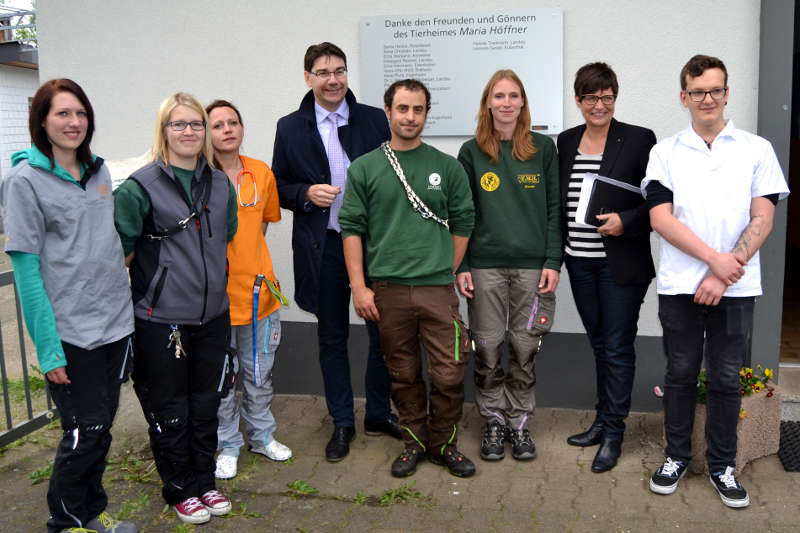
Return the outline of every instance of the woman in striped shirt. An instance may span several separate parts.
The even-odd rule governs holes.
[[[591,63],[579,68],[574,84],[575,101],[586,123],[562,132],[558,140],[565,260],[575,301],[595,356],[597,387],[596,419],[588,430],[568,438],[568,443],[577,446],[601,445],[592,464],[592,472],[604,472],[615,467],[620,453],[626,418],[630,408],[635,366],[634,344],[640,307],[654,272],[649,239],[650,228],[647,208],[643,198],[635,205],[612,204],[604,214],[597,215],[596,227],[575,218],[583,179],[588,174],[610,177],[638,188],[645,173],[650,149],[657,140],[651,130],[616,121],[613,117],[619,88],[615,73],[606,63]]]

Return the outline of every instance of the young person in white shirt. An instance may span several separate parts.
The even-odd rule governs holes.
[[[664,401],[666,441],[665,462],[653,475],[649,486],[654,493],[673,494],[691,459],[691,438],[696,400],[696,383],[705,352],[709,381],[706,432],[709,478],[727,507],[749,506],[749,494],[734,477],[737,442],[736,431],[741,402],[739,372],[745,361],[752,326],[755,297],[761,295],[759,249],[771,231],[776,202],[788,196],[788,188],[771,144],[767,140],[734,127],[733,121],[724,119],[723,112],[730,95],[725,64],[718,58],[697,54],[681,70],[681,101],[691,114],[691,126],[657,144],[651,152],[646,174],[641,186],[648,202],[652,227],[661,237],[658,277],[659,311],[667,360]]]

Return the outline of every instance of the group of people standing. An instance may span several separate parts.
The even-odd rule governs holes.
[[[47,81],[34,96],[29,123],[33,147],[13,155],[14,168],[0,187],[7,241],[27,325],[64,427],[48,489],[49,531],[136,532],[136,525],[111,518],[101,481],[120,389],[130,371],[145,416],[164,498],[183,522],[202,523],[231,510],[230,500],[216,488],[215,480],[235,477],[242,437],[238,418],[244,418],[250,451],[280,462],[291,457],[291,450],[275,439],[271,371],[281,336],[279,309],[285,302],[264,239],[268,223],[280,221],[280,207],[291,210],[296,304],[315,315],[326,403],[335,427],[324,453],[330,463],[346,458],[356,431],[348,350],[349,302],[366,321],[368,337],[364,433],[402,438],[404,448],[390,466],[394,477],[411,476],[424,458],[463,478],[475,474],[475,464],[457,448],[469,353],[475,356],[476,403],[485,423],[479,453],[485,461],[503,460],[507,442],[514,460],[532,460],[538,455],[530,430],[535,404],[535,358],[552,324],[562,259],[596,360],[597,417],[587,430],[569,437],[571,446],[599,445],[591,471],[606,472],[617,464],[631,400],[639,309],[655,270],[650,250],[651,226],[662,240],[658,277],[659,315],[664,329],[666,458],[649,483],[653,493],[672,494],[688,466],[697,377],[705,350],[709,367],[707,453],[712,482],[726,505],[743,508],[750,499],[733,475],[739,402],[738,371],[744,361],[755,296],[761,293],[758,250],[771,229],[774,205],[789,192],[770,144],[722,118],[729,91],[724,63],[715,57],[694,56],[681,71],[681,100],[693,120],[686,130],[657,144],[653,131],[613,119],[619,88],[614,71],[604,63],[585,64],[575,75],[575,102],[586,123],[559,134],[557,142],[531,130],[531,106],[520,78],[511,70],[496,71],[481,94],[476,133],[453,158],[420,140],[432,99],[423,82],[400,79],[385,90],[383,110],[359,103],[348,87],[346,55],[336,44],[310,45],[303,61],[308,91],[297,110],[278,121],[272,166],[239,154],[244,131],[241,113],[230,101],[216,100],[205,108],[186,92],[169,96],[158,109],[151,163],[133,173],[113,194],[108,169],[89,149],[94,129],[94,112],[83,90],[69,79]],[[591,225],[575,216],[585,175],[596,174],[642,188],[642,200],[623,209],[605,209]],[[461,319],[457,291],[468,299],[469,329]],[[428,366],[429,392],[423,377],[423,355]],[[232,386],[236,375],[241,385],[241,400]]]

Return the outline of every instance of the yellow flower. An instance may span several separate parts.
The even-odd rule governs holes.
[[[757,381],[755,385],[755,392],[760,392],[764,387],[763,383],[761,381]]]
[[[773,380],[774,378],[774,374],[772,370],[768,368],[764,370],[764,374],[769,380]]]
[[[747,413],[745,409],[741,409],[739,414],[739,418],[742,419],[747,418]]]
[[[743,377],[746,375],[746,371],[745,368],[743,368],[739,371],[739,375]]]

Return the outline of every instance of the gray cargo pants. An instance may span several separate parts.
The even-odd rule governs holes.
[[[475,295],[469,302],[469,321],[475,347],[475,370],[476,400],[481,414],[486,420],[497,419],[504,424],[520,430],[524,428],[535,407],[534,387],[535,382],[534,359],[539,349],[542,335],[550,330],[555,310],[555,293],[540,294],[537,288],[542,270],[534,269],[501,268],[497,269],[471,269]],[[508,329],[509,368],[506,374],[501,363],[506,331]]]

